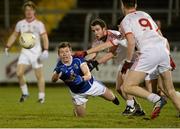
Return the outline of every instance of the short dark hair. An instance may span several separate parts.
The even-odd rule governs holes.
[[[27,6],[33,8],[31,9],[36,10],[36,6],[34,2],[30,1],[26,1],[23,6],[23,8],[22,6],[23,12]]]
[[[68,42],[61,42],[58,46],[58,51],[60,48],[64,48],[67,47],[71,49],[72,49],[71,46],[72,45]]]
[[[123,4],[126,8],[131,8],[136,6],[137,2],[137,0],[121,0]]]
[[[95,26],[98,25],[102,27],[100,28],[107,28],[107,26],[105,22],[105,21],[102,20],[102,19],[96,18],[98,19],[94,19],[91,23],[91,26]]]

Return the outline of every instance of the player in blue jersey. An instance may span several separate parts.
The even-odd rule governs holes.
[[[67,42],[61,42],[58,48],[58,52],[59,60],[54,70],[54,72],[52,77],[52,81],[55,82],[59,80],[60,79],[69,87],[73,102],[74,106],[74,112],[75,116],[81,116],[79,117],[85,116],[85,111],[86,103],[88,100],[88,96],[100,96],[107,100],[112,101],[114,104],[119,105],[119,102],[116,96],[106,87],[100,82],[95,79],[91,74],[87,65],[84,59],[83,58],[75,57],[72,56],[72,50],[70,44]]]

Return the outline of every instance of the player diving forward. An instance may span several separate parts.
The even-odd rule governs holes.
[[[86,51],[81,51],[76,53],[76,55],[81,56],[85,56],[89,54],[97,52],[105,49],[108,48],[112,47],[113,45],[110,41],[106,41],[106,42],[97,46]],[[121,71],[126,71],[128,67],[129,69],[132,64],[132,62],[130,63],[125,63],[127,64],[123,66],[125,67],[121,68],[124,69]],[[99,64],[98,63],[102,62],[100,60],[99,62],[95,61],[97,62],[92,64],[95,65],[95,66]],[[156,112],[154,116],[152,112],[152,118],[156,117],[157,116]],[[166,46],[165,44],[164,47]],[[121,28],[120,29],[121,31]]]
[[[127,95],[123,90],[123,85],[122,87],[123,81],[123,76],[125,76],[125,71],[121,70],[122,63],[126,56],[127,45],[126,40],[122,40],[122,36],[120,32],[119,31],[111,30],[107,30],[106,24],[103,20],[99,19],[96,19],[91,22],[91,29],[95,37],[95,39],[92,44],[92,49],[95,49],[100,46],[98,45],[105,44],[106,46],[106,47],[110,45],[111,48],[110,49],[98,62],[95,60],[89,60],[88,62],[88,66],[92,69],[97,66],[97,65],[105,62],[115,56],[113,55],[116,54],[118,62],[120,63],[117,75],[116,84],[116,89],[126,102],[127,105],[125,110],[124,110],[122,114],[125,115],[145,115],[145,114],[138,103],[137,105],[137,103],[133,96]],[[96,53],[91,54],[89,58],[94,59],[96,58],[97,52],[96,50]],[[76,53],[74,54],[78,56],[78,53]],[[107,44],[104,42],[108,42]],[[89,51],[88,49],[87,51]]]
[[[106,87],[100,82],[95,79],[91,74],[87,65],[84,59],[82,58],[74,57],[72,56],[72,52],[70,44],[67,42],[62,42],[58,47],[58,52],[59,60],[54,70],[54,72],[52,78],[52,82],[56,82],[60,79],[69,87],[73,102],[74,106],[74,112],[75,116],[83,117],[85,114],[86,103],[88,100],[88,96],[100,96],[109,101],[112,101],[114,104],[119,105],[119,102],[116,96]]]

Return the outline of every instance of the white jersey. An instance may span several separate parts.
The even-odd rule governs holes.
[[[41,45],[41,38],[40,36],[45,33],[46,33],[46,31],[44,25],[41,21],[34,19],[33,21],[29,22],[25,19],[21,20],[16,24],[15,31],[21,34],[22,33],[26,32],[30,32],[34,34],[36,37],[36,42],[34,47],[30,49],[28,49],[22,48],[22,51],[20,52],[28,54],[29,53],[34,54],[38,54],[38,55],[40,54],[42,50]]]
[[[115,46],[117,46],[116,52],[117,56],[116,58],[118,63],[122,63],[122,62],[125,58],[126,57],[127,43],[126,39],[122,39],[122,36],[120,32],[119,31],[111,30],[107,30],[107,36],[106,41],[109,41]],[[92,45],[92,47],[94,47],[100,44],[105,42],[105,41],[99,40],[95,40]]]
[[[166,39],[157,32],[158,30],[158,28],[156,24],[153,20],[150,15],[142,11],[135,11],[125,16],[125,17],[122,21],[120,25],[122,30],[124,34],[125,35],[129,33],[131,33],[135,36],[136,42],[136,46],[140,52],[141,52],[146,49],[160,43],[165,43],[166,41]]]

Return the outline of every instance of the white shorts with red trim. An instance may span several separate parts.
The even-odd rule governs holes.
[[[168,54],[164,45],[159,43],[160,44],[156,43],[158,44],[151,47],[144,49],[141,53],[140,51],[140,55],[135,61],[135,62],[131,68],[131,70],[142,72],[144,72],[148,74],[149,74],[156,70],[157,69],[159,73],[162,73],[170,69],[171,67],[170,68],[170,63],[169,54]]]
[[[34,54],[30,52],[29,53],[25,52],[21,52],[21,53],[18,60],[18,64],[31,65],[32,67],[32,68],[36,69],[41,67],[44,65],[42,63],[38,62],[38,57],[39,59],[40,54]]]
[[[145,80],[153,80],[158,79],[159,73],[158,69],[156,69],[156,70],[149,74],[145,77]]]

